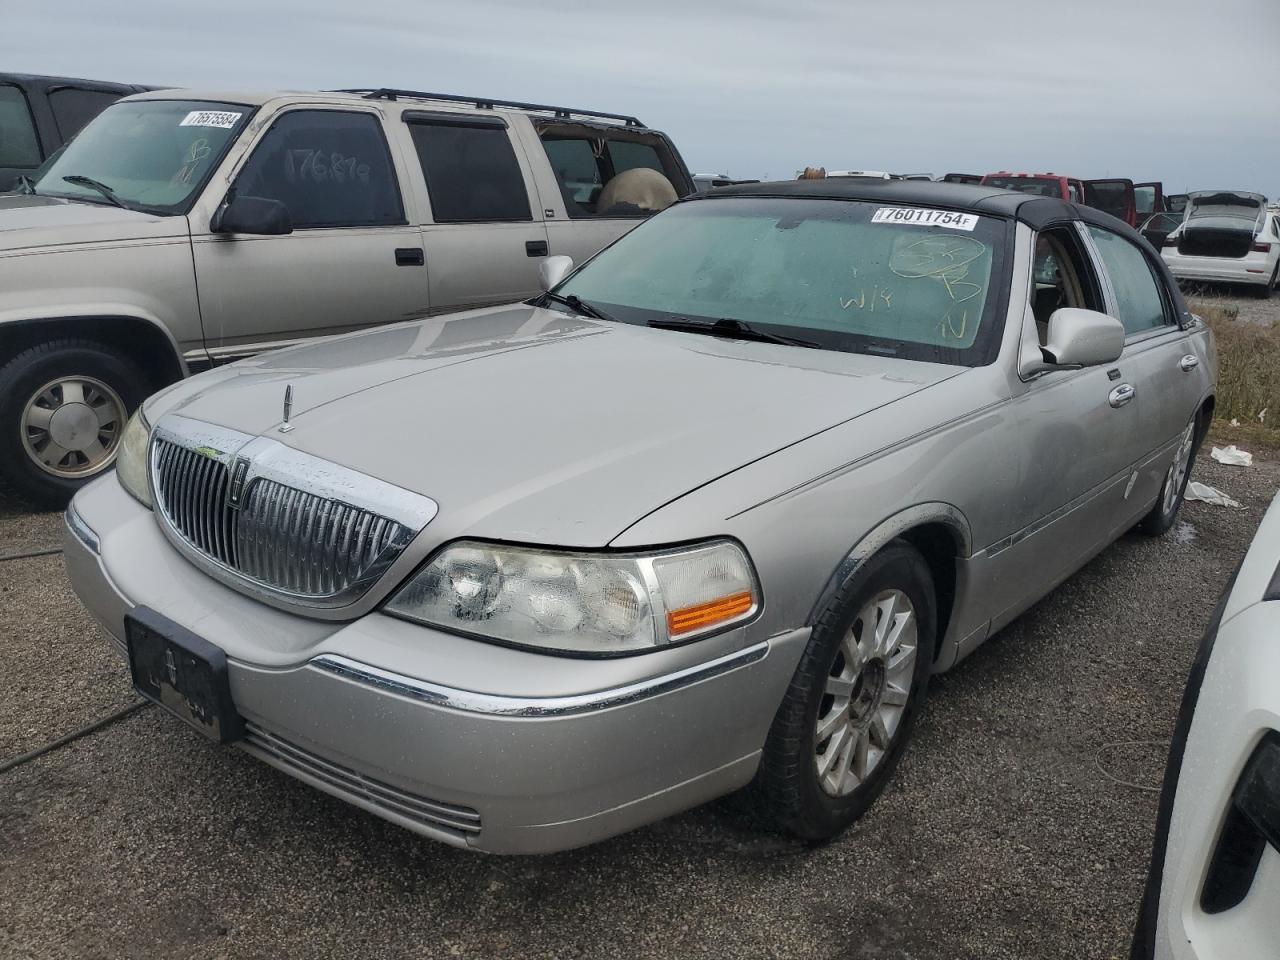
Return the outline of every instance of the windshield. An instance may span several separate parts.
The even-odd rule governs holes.
[[[984,178],[984,185],[1035,195],[1062,199],[1062,191],[1061,182],[1055,178],[1022,177],[1012,176],[989,176]]]
[[[557,295],[578,297],[618,320],[641,324],[681,317],[697,321],[737,320],[763,331],[808,340],[828,349],[968,365],[990,363],[1000,334],[998,315],[1009,226],[1005,221],[968,214],[856,201],[766,198],[722,198],[680,203],[618,240],[557,289]]]
[[[164,214],[184,214],[197,193],[253,111],[244,105],[203,101],[145,100],[117,102],[98,115],[40,171],[34,185],[37,193],[100,203],[111,203],[103,191],[82,180],[71,184],[65,177],[87,178],[106,187],[122,206]]]

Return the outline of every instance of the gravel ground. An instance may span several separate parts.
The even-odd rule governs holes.
[[[833,844],[810,849],[761,831],[728,800],[584,850],[533,859],[486,858],[422,840],[308,788],[233,750],[218,749],[152,707],[0,776],[0,939],[5,957],[820,957],[824,958],[1119,957],[1124,953],[1149,854],[1163,755],[1188,663],[1219,591],[1280,482],[1280,462],[1259,457],[1251,469],[1228,468],[1202,457],[1195,475],[1240,499],[1241,511],[1188,503],[1177,533],[1156,541],[1127,535],[935,686],[914,742],[893,784],[863,822]],[[123,666],[67,590],[58,557],[0,562],[5,696],[0,703],[0,758],[14,755],[132,702]],[[0,519],[0,555],[56,532],[55,517],[22,518],[12,511]]]

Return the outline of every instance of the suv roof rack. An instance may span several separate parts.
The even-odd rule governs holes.
[[[634,116],[532,103],[488,98],[480,98],[449,94],[444,94],[393,88],[355,88],[335,91],[342,93],[362,94],[366,99],[382,99],[394,101],[401,97],[469,104],[481,109],[509,108],[527,111],[548,112],[561,119],[570,119],[573,115],[619,121],[630,127],[645,127],[643,123]]]

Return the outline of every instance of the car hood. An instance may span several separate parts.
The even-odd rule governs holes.
[[[2,194],[0,198],[0,252],[78,243],[96,243],[184,235],[188,232],[186,219],[180,216],[164,217],[113,206],[40,195]]]
[[[806,438],[964,372],[952,366],[716,338],[591,320],[522,304],[403,324],[273,353],[195,377],[152,399],[146,411],[152,422],[170,412],[274,440],[434,498],[453,526],[469,535],[574,546],[603,546],[636,520],[677,497]],[[286,385],[292,387],[291,430],[280,433]]]

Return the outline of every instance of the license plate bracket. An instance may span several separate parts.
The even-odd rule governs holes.
[[[227,743],[244,737],[244,722],[232,701],[225,651],[148,607],[138,607],[125,616],[125,629],[130,667],[134,688],[144,697],[158,704],[214,741]]]

